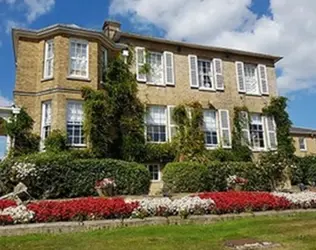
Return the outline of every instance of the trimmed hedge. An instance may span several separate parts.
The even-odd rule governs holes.
[[[2,167],[0,170],[0,181],[5,192],[12,191],[12,189],[20,180],[27,185],[29,193],[35,198],[45,199],[50,198],[68,198],[90,196],[97,195],[94,186],[96,181],[105,178],[114,178],[117,185],[116,191],[118,195],[136,195],[148,193],[150,182],[150,176],[148,170],[142,165],[137,163],[111,159],[75,159],[72,154],[66,153],[55,154],[49,153],[42,153],[21,158],[8,160],[2,163]],[[17,178],[12,167],[16,162],[29,163],[33,164],[36,170],[34,175],[30,174],[25,178],[21,179]]]
[[[310,184],[316,183],[316,156],[314,155],[307,155],[309,156],[301,157],[296,157],[295,161],[296,165],[296,169],[295,167],[292,174],[292,184],[296,184],[303,183],[306,185],[312,185]]]
[[[194,162],[173,162],[175,163],[170,163],[165,166],[163,173],[164,189],[173,192],[197,192],[206,190],[207,178],[208,172],[207,167],[202,164]]]
[[[244,190],[253,191],[271,191],[271,185],[268,173],[263,167],[250,162],[223,162],[215,161],[209,163],[207,166],[205,165],[193,162],[187,162],[171,163],[167,164],[163,171],[163,179],[166,190],[173,192],[189,192],[212,191],[223,191],[227,190],[227,184],[226,179],[231,175],[236,175],[248,179],[248,183],[244,186]]]

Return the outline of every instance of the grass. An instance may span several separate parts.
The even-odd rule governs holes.
[[[273,249],[300,250],[309,250],[316,249],[316,213],[305,213],[289,216],[259,217],[255,218],[239,219],[231,221],[224,221],[209,225],[162,226],[147,226],[135,228],[124,228],[112,230],[103,230],[88,232],[52,235],[33,235],[13,237],[4,237],[0,238],[0,249],[13,250],[22,250],[26,249],[39,250],[45,249],[71,250],[75,249],[100,250],[104,249],[109,250],[144,249],[168,249],[175,250],[208,249],[221,250],[226,249],[223,244],[227,240],[249,238],[280,243],[283,247]]]

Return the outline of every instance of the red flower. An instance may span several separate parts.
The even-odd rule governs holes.
[[[215,192],[205,193],[199,194],[199,197],[203,199],[211,198],[215,203],[215,212],[219,214],[230,213],[238,213],[246,211],[258,211],[287,209],[291,207],[291,202],[290,202],[284,198],[277,197],[269,193],[263,192],[236,192],[230,191],[232,192]]]
[[[3,210],[4,209],[12,206],[16,206],[16,202],[12,200],[0,200],[0,210]]]

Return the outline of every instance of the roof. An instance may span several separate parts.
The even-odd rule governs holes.
[[[316,135],[316,129],[305,128],[299,127],[291,127],[290,132],[291,134],[306,135]]]
[[[115,40],[119,40],[120,38],[121,37],[132,38],[150,41],[155,42],[162,43],[179,46],[182,46],[190,48],[209,50],[234,54],[238,55],[255,57],[273,60],[275,64],[276,63],[284,57],[267,54],[254,52],[252,52],[227,48],[203,45],[178,41],[170,40],[162,38],[155,37],[142,35],[133,33],[123,32],[119,32],[116,36]]]
[[[117,44],[106,36],[103,31],[91,29],[80,27],[74,24],[55,24],[44,28],[36,30],[32,29],[18,28],[12,28],[12,37],[14,48],[14,56],[16,61],[17,42],[20,37],[32,38],[35,39],[42,39],[48,36],[53,35],[59,33],[66,33],[72,35],[79,35],[83,37],[99,39],[100,40],[114,50],[119,50],[122,48],[122,44]]]

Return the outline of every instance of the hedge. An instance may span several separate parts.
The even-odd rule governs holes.
[[[172,163],[168,163],[163,170],[164,189],[168,190],[168,191],[176,193],[181,192],[192,192],[205,191],[207,186],[206,187],[207,181],[207,173],[208,175],[207,167],[202,164],[194,162],[176,162]]]
[[[170,192],[189,192],[212,191],[223,191],[227,190],[227,184],[226,179],[231,175],[236,175],[247,179],[248,183],[244,186],[244,190],[253,191],[271,191],[271,185],[268,173],[262,166],[249,162],[224,162],[214,161],[205,165],[193,162],[187,162],[171,163],[167,164],[163,171],[164,188]]]
[[[147,194],[149,189],[150,181],[150,176],[148,170],[142,164],[111,159],[75,159],[72,154],[66,153],[55,154],[51,153],[42,153],[31,155],[26,157],[15,159],[9,159],[1,164],[0,175],[0,192],[4,193],[12,191],[13,187],[20,181],[24,182],[27,185],[29,193],[35,198],[41,199],[54,198],[69,198],[87,196],[92,196],[97,195],[94,186],[96,181],[105,178],[114,178],[117,185],[116,190],[116,195],[132,195]],[[29,163],[25,168],[30,168],[34,167],[35,171],[31,172],[24,178],[17,178],[17,171],[12,167],[16,162]]]

